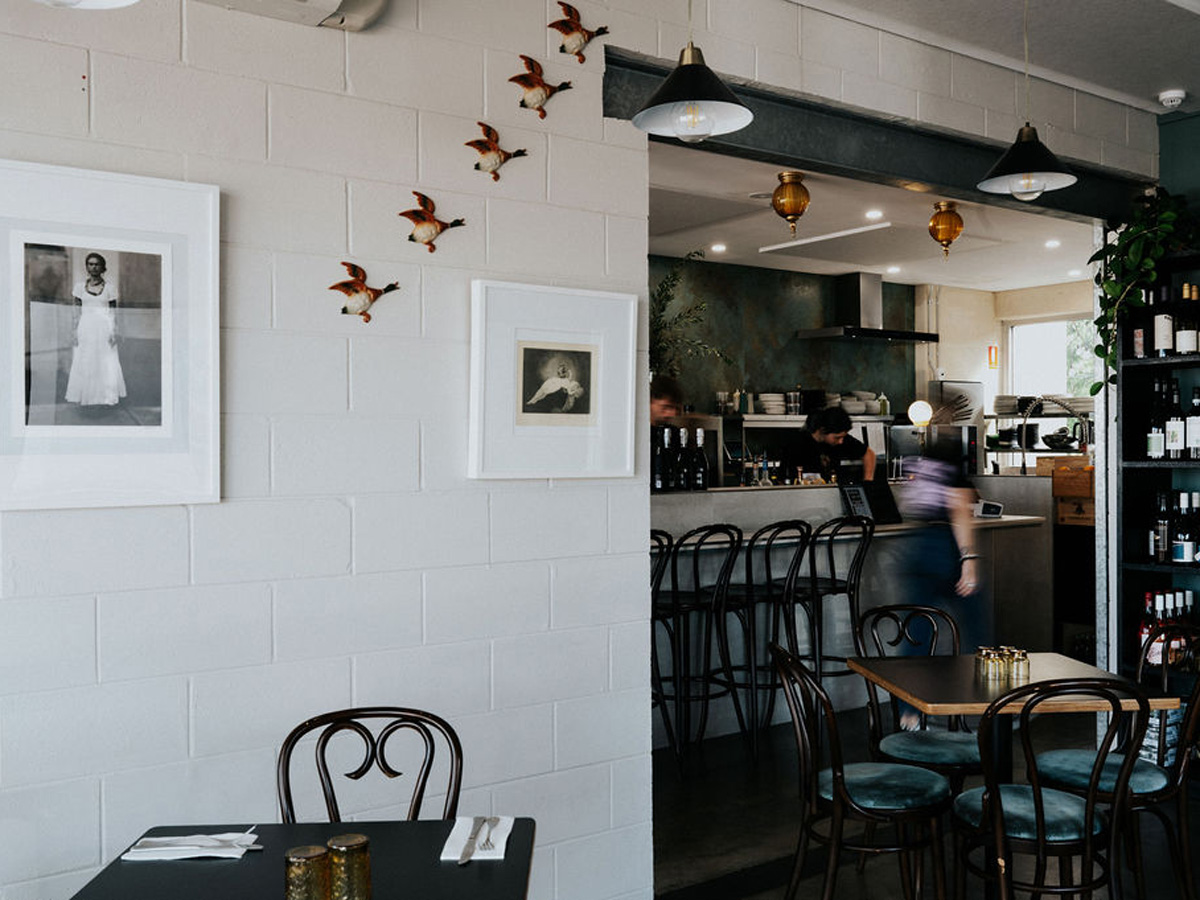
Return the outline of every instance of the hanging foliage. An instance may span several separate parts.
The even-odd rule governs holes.
[[[1094,320],[1098,341],[1093,351],[1103,362],[1103,379],[1091,384],[1090,393],[1095,396],[1108,384],[1116,384],[1115,368],[1120,351],[1120,325],[1131,309],[1144,307],[1144,290],[1155,286],[1159,278],[1159,264],[1167,254],[1188,245],[1196,237],[1196,224],[1188,214],[1185,200],[1159,188],[1136,206],[1128,222],[1110,224],[1106,242],[1088,261],[1100,264],[1094,279],[1099,291],[1100,315]]]
[[[700,301],[672,311],[684,269],[689,262],[705,257],[702,250],[694,250],[676,262],[650,293],[649,312],[649,370],[658,375],[679,376],[684,358],[703,357],[714,357],[731,365],[733,361],[723,351],[694,336],[691,332],[697,326],[703,323],[707,306],[706,302]]]

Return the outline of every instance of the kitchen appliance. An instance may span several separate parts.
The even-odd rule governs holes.
[[[891,462],[890,473],[898,477],[904,477],[905,460],[921,456],[925,446],[953,446],[960,450],[963,463],[963,473],[968,476],[981,472],[980,463],[979,429],[972,425],[931,425],[924,429],[910,425],[890,426],[889,437],[888,458]],[[926,433],[922,441],[922,430]]]
[[[971,426],[974,430],[976,437],[986,434],[984,412],[985,400],[983,383],[974,381],[942,380],[930,380],[928,384],[927,398],[934,410],[933,422],[938,425]],[[986,449],[982,440],[972,440],[974,459],[972,472],[986,472]]]
[[[856,272],[838,276],[834,279],[834,323],[828,327],[813,329],[803,329],[797,332],[797,337],[802,339],[821,338],[854,338],[909,342],[925,342],[936,343],[939,339],[936,333],[884,328],[882,308],[882,276],[875,273]]]

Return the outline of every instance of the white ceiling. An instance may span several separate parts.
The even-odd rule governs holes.
[[[960,201],[965,228],[946,261],[926,229],[936,196],[813,173],[805,176],[813,200],[798,224],[797,237],[812,237],[870,224],[863,216],[868,207],[882,210],[891,227],[859,235],[811,243],[786,251],[760,253],[758,247],[785,242],[792,237],[786,223],[772,212],[767,199],[750,199],[750,193],[770,193],[776,184],[779,167],[657,142],[650,148],[650,251],[658,255],[681,256],[693,249],[705,249],[707,260],[825,274],[867,270],[899,283],[932,283],[996,291],[1087,279],[1087,260],[1093,249],[1092,224]],[[1200,0],[1029,0],[1030,72],[1155,113],[1166,111],[1156,101],[1159,91],[1179,87],[1189,92],[1181,111],[1200,110]],[[1026,0],[824,0],[802,0],[802,4],[1020,71],[1023,65],[1022,20]],[[713,253],[709,248],[718,241],[728,245],[725,254]],[[1056,250],[1045,247],[1047,240],[1061,241]]]
[[[1040,75],[1158,113],[1165,110],[1156,102],[1159,92],[1179,87],[1189,92],[1182,111],[1200,111],[1200,0],[1029,0],[1029,54],[1031,75]],[[843,0],[792,0],[843,17],[1021,71],[1023,64],[1022,24],[1025,0]]]
[[[892,283],[944,285],[998,291],[1088,279],[1087,260],[1093,249],[1092,224],[960,201],[958,207],[965,228],[946,258],[926,230],[938,196],[811,172],[803,180],[811,195],[810,204],[797,224],[796,238],[808,239],[875,224],[890,223],[889,227],[763,254],[759,248],[793,240],[788,224],[771,209],[769,196],[778,182],[778,166],[655,141],[650,147],[650,253],[678,258],[695,249],[704,249],[707,261],[822,274],[841,274],[855,271],[876,272]],[[864,217],[869,209],[881,210],[883,217],[875,222]],[[725,253],[712,252],[713,243],[725,243]],[[1061,242],[1057,249],[1044,246],[1050,239]],[[751,193],[767,194],[756,200]]]

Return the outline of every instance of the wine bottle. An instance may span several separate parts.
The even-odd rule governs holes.
[[[1154,460],[1163,459],[1166,453],[1165,438],[1165,411],[1162,401],[1162,383],[1159,379],[1155,378],[1151,402],[1147,438],[1146,453],[1147,459]]]
[[[690,471],[690,454],[688,448],[688,429],[681,426],[678,430],[678,445],[676,449],[674,461],[674,489],[687,491],[691,489]]]
[[[1195,460],[1200,459],[1200,386],[1193,387],[1191,405],[1185,420],[1185,433],[1186,455],[1189,459]]]
[[[1146,663],[1152,665],[1161,665],[1163,656],[1162,649],[1162,640],[1161,635],[1146,651]],[[1155,626],[1164,624],[1165,606],[1165,599],[1163,594],[1160,592],[1155,594],[1154,602],[1155,606]]]
[[[1165,442],[1167,459],[1183,459],[1185,448],[1184,419],[1180,401],[1180,396],[1178,379],[1172,379],[1170,387],[1170,399],[1165,426]]]
[[[1156,356],[1161,357],[1166,357],[1174,355],[1174,318],[1166,302],[1156,304],[1153,319],[1153,337]]]
[[[673,470],[672,466],[673,456],[671,445],[671,433],[669,428],[663,427],[656,427],[652,429],[654,436],[652,463],[652,476],[651,489],[655,494],[673,490]]]
[[[1169,560],[1171,527],[1168,495],[1166,491],[1160,491],[1158,495],[1159,506],[1158,515],[1156,520],[1154,544],[1154,561],[1158,563],[1165,563]]]
[[[1195,559],[1195,540],[1192,531],[1192,519],[1189,506],[1190,496],[1188,492],[1179,492],[1177,509],[1174,520],[1171,555],[1171,562],[1179,564],[1192,564]]]
[[[703,428],[696,428],[695,443],[692,454],[692,463],[690,469],[691,489],[696,490],[706,490],[708,486],[708,464],[704,446],[705,433]]]
[[[1139,647],[1144,647],[1147,639],[1155,626],[1155,613],[1153,596],[1153,592],[1147,591],[1144,595],[1144,603],[1143,612],[1139,627]]]

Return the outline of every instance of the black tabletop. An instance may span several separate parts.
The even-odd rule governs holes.
[[[124,861],[117,857],[77,894],[73,900],[271,900],[284,897],[284,856],[287,849],[302,845],[323,845],[332,835],[362,833],[370,839],[373,899],[382,900],[524,900],[528,887],[535,827],[533,818],[516,818],[503,861],[474,861],[464,866],[438,859],[454,822],[440,821],[315,823],[259,825],[254,829],[264,850],[247,852],[240,860],[214,859],[159,861]],[[209,825],[167,826],[151,828],[144,836],[157,836],[244,831],[253,823]]]

